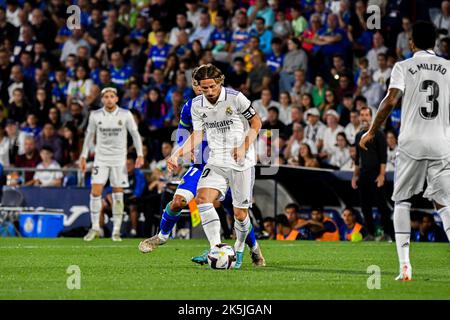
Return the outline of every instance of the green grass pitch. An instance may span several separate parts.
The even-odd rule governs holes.
[[[411,255],[413,266],[413,282],[397,282],[393,280],[397,274],[397,257],[394,243],[371,242],[349,243],[342,242],[332,243],[301,241],[292,242],[260,241],[267,263],[265,268],[253,268],[247,249],[242,270],[214,270],[194,264],[190,260],[191,256],[198,254],[208,245],[205,240],[173,240],[149,254],[142,254],[137,250],[138,239],[127,239],[120,243],[114,243],[107,238],[88,243],[73,238],[43,239],[3,238],[0,242],[0,299],[269,299],[273,300],[282,299],[450,299],[450,244],[412,244]],[[81,289],[68,290],[66,283],[69,276],[66,269],[71,265],[78,265],[81,271]],[[369,275],[366,269],[372,265],[380,266],[381,273],[381,289],[371,289],[366,286]]]

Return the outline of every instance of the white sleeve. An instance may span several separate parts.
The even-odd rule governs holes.
[[[399,63],[396,63],[392,71],[390,78],[390,82],[389,89],[394,88],[400,89],[403,93],[405,89],[405,78],[404,73]]]
[[[89,116],[89,120],[88,125],[86,132],[82,150],[81,157],[87,159],[90,146],[92,140],[93,140],[96,130],[96,124],[94,118],[93,120],[93,116],[92,112]]]
[[[191,111],[193,130],[196,131],[203,130],[204,128],[204,123],[201,116],[199,114],[197,110],[198,109],[193,106],[191,107]]]
[[[126,125],[127,129],[131,136],[133,141],[134,146],[136,150],[137,156],[143,156],[143,149],[141,136],[140,136],[137,125],[131,112],[127,110],[127,116]]]
[[[236,97],[236,103],[237,111],[243,115],[247,120],[250,120],[256,113],[255,109],[251,106],[251,103],[249,99],[241,92],[240,91]]]

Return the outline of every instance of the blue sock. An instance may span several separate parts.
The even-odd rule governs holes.
[[[168,237],[173,228],[180,218],[181,212],[182,211],[178,212],[171,211],[170,207],[172,202],[169,202],[166,207],[163,213],[163,215],[160,222],[160,230],[159,234],[163,236],[167,240]]]
[[[246,244],[252,249],[256,244],[256,237],[252,223],[250,226],[250,230],[247,236],[246,240]]]

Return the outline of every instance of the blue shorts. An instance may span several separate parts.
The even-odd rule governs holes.
[[[198,182],[202,174],[203,169],[204,165],[195,164],[190,166],[188,170],[183,177],[182,180],[175,193],[175,195],[179,195],[185,198],[188,204],[195,196],[197,192],[197,188]]]

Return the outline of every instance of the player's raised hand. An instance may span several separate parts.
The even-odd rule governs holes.
[[[82,157],[81,156],[79,163],[79,167],[82,173],[84,174],[86,171],[86,158]]]
[[[169,172],[172,172],[178,168],[178,157],[174,155],[172,155],[166,160],[167,162],[167,167]]]
[[[245,159],[245,156],[246,152],[245,147],[241,146],[239,147],[234,147],[232,150],[232,156],[235,161],[240,165],[242,165]]]
[[[143,156],[139,156],[136,158],[135,167],[136,168],[141,168],[144,164],[144,160]]]
[[[374,136],[374,134],[369,130],[362,136],[360,141],[359,144],[362,149],[367,151],[367,143],[368,143],[373,140]]]

